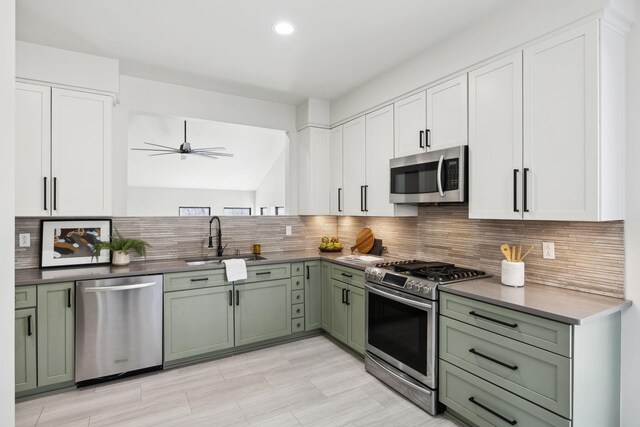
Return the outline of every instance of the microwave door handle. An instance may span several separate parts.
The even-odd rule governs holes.
[[[437,171],[437,184],[439,193],[441,197],[444,197],[443,183],[442,174],[444,159],[444,155],[441,155],[439,159]]]

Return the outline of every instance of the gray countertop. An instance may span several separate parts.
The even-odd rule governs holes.
[[[446,292],[513,309],[523,312],[570,324],[579,325],[606,316],[623,309],[631,305],[631,301],[548,286],[526,283],[524,287],[516,288],[502,285],[497,277],[467,281],[439,287],[441,292]]]
[[[16,270],[15,279],[15,286],[37,285],[49,283],[56,283],[70,281],[153,274],[209,270],[223,268],[224,264],[212,264],[196,266],[188,266],[184,260],[176,259],[165,260],[137,261],[123,267],[118,267],[110,265],[55,269],[26,269]],[[323,253],[316,250],[308,251],[298,251],[271,253],[264,253],[260,255],[267,259],[258,261],[247,261],[247,266],[260,265],[288,262],[299,262],[323,259],[328,259],[339,264],[362,270],[373,264],[362,262],[337,259],[350,255],[348,251],[335,253]],[[385,256],[385,260],[391,259]]]

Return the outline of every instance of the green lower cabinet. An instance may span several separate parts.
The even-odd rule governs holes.
[[[233,301],[233,285],[164,293],[164,356],[165,362],[195,356],[229,348],[234,346]]]
[[[15,391],[20,392],[36,388],[37,384],[36,340],[36,309],[34,308],[15,310]]]
[[[333,337],[346,344],[348,340],[348,307],[345,302],[345,298],[347,285],[334,279],[331,279],[331,295],[332,299],[331,306],[331,325],[330,332]]]
[[[365,348],[365,293],[364,289],[355,286],[349,285],[347,297],[348,305],[348,345],[360,354],[364,354]]]
[[[332,293],[331,264],[328,262],[322,262],[322,291],[321,324],[322,328],[327,332],[331,332],[331,326],[332,308],[333,300]]]
[[[305,304],[305,330],[308,331],[318,329],[322,327],[322,272],[321,261],[304,262],[304,268],[305,278],[304,282]]]
[[[37,287],[37,323],[38,327],[37,342],[38,387],[50,385],[74,380],[75,336],[74,317],[75,295],[75,285],[72,281],[67,283],[41,285]]]
[[[258,342],[291,334],[292,319],[291,310],[291,278],[272,281],[235,285],[235,345],[239,346]]]

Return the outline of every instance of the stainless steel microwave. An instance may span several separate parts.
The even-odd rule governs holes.
[[[390,160],[390,193],[389,202],[394,203],[418,204],[428,203],[464,202],[467,194],[467,145],[452,148],[427,152]]]

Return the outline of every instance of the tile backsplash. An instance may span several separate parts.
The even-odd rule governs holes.
[[[365,226],[370,227],[388,249],[388,254],[397,257],[445,261],[484,270],[496,275],[500,275],[500,263],[503,258],[499,248],[502,243],[536,245],[526,260],[526,281],[616,297],[624,297],[624,221],[604,222],[473,220],[468,218],[468,205],[462,205],[420,206],[418,217],[395,218],[373,217],[295,216],[269,217],[222,217],[223,245],[228,243],[225,253],[250,252],[252,243],[261,243],[263,253],[297,250],[316,249],[322,235],[339,235],[347,248],[352,245],[358,232]],[[112,223],[123,235],[147,240],[152,246],[146,255],[148,260],[196,257],[214,254],[214,249],[208,249],[209,217],[115,217]],[[16,269],[37,268],[39,264],[39,248],[40,218],[16,218]],[[555,242],[556,260],[542,259],[542,241]],[[32,233],[31,248],[17,248],[18,233]],[[292,236],[285,235],[285,226],[292,226]]]

